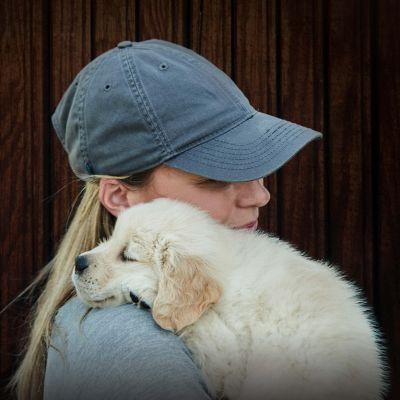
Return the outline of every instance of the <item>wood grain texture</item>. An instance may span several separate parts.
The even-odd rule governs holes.
[[[400,86],[400,45],[399,41],[400,33],[399,21],[400,13],[400,3],[392,0],[378,1],[375,8],[376,28],[374,39],[374,47],[375,51],[373,103],[374,131],[374,161],[375,181],[374,190],[376,214],[375,229],[376,247],[375,270],[376,302],[379,319],[385,332],[390,352],[393,384],[392,399],[400,399],[400,276],[399,272],[400,250],[397,241],[400,237]]]
[[[312,256],[337,265],[362,288],[387,339],[392,377],[392,389],[388,399],[400,399],[400,268],[400,252],[396,242],[400,235],[400,115],[400,54],[399,31],[400,3],[395,0],[219,0],[53,0],[5,0],[0,3],[0,159],[2,186],[1,198],[1,240],[0,299],[2,308],[20,293],[52,256],[65,231],[72,205],[82,186],[69,167],[67,157],[51,125],[50,117],[63,94],[78,72],[91,60],[124,40],[139,41],[154,38],[168,40],[190,48],[207,58],[232,78],[256,109],[323,132],[323,139],[309,144],[278,170],[263,179],[272,199],[260,212],[260,227],[288,241]],[[22,299],[1,316],[0,387],[15,369],[23,338],[27,335],[26,316],[32,300]]]
[[[340,264],[357,282],[362,282],[363,269],[369,267],[365,264],[364,253],[364,237],[363,214],[367,212],[364,200],[370,198],[371,193],[363,193],[363,185],[364,181],[362,160],[363,138],[368,132],[362,132],[362,88],[363,66],[361,62],[362,47],[363,39],[368,40],[368,36],[360,37],[361,31],[360,9],[356,1],[346,2],[330,2],[328,7],[329,23],[328,53],[329,65],[329,83],[328,87],[329,99],[329,154],[330,154],[328,167],[330,200],[329,211],[329,230],[330,242],[329,255],[331,260]]]
[[[323,124],[322,114],[324,97],[321,85],[323,81],[323,61],[322,52],[318,50],[321,43],[322,29],[318,23],[322,18],[322,7],[318,2],[315,6],[311,1],[296,1],[280,1],[277,13],[279,45],[279,83],[278,116],[307,127],[322,131],[323,139],[309,143],[280,169],[276,172],[278,181],[277,193],[278,203],[277,213],[279,236],[293,242],[301,249],[306,251],[312,256],[322,258],[325,254],[325,233],[326,229],[324,216],[326,204],[325,199],[326,182],[323,178],[325,165],[323,154],[323,150],[326,145],[329,134]],[[317,37],[319,42],[313,43]]]
[[[235,69],[235,81],[254,107],[259,111],[278,116],[278,77],[277,73],[278,51],[277,44],[278,36],[276,30],[277,6],[275,1],[266,2],[261,0],[243,1],[237,1],[235,16],[233,25],[235,41],[234,51]],[[273,173],[264,178],[264,184],[271,196],[268,206],[260,209],[260,223],[270,232],[278,235],[278,224],[277,211],[279,206],[276,194],[278,185],[277,174]]]
[[[48,79],[46,69],[48,65],[48,43],[46,37],[46,23],[45,2],[6,1],[0,3],[0,136],[1,140],[0,163],[2,188],[1,193],[1,255],[0,277],[1,281],[1,308],[18,295],[22,289],[30,283],[38,269],[49,260],[49,209],[44,201],[49,189],[47,153],[49,128]],[[0,314],[1,348],[0,366],[1,388],[8,373],[16,364],[20,338],[25,336],[28,328],[25,319],[30,304],[29,299],[23,304],[17,303],[8,314]]]

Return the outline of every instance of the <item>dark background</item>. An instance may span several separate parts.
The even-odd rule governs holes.
[[[29,284],[39,269],[51,259],[55,246],[63,233],[70,208],[81,187],[69,167],[67,158],[51,126],[50,116],[65,90],[79,70],[96,56],[124,40],[164,39],[192,48],[230,75],[257,109],[321,131],[324,140],[311,143],[280,169],[266,178],[265,183],[271,194],[271,201],[261,212],[260,227],[292,243],[312,256],[341,266],[348,276],[362,287],[388,342],[393,384],[390,399],[400,399],[400,293],[399,289],[400,231],[400,146],[399,118],[400,100],[400,0],[330,0],[213,1],[125,0],[102,1],[76,0],[1,0],[0,5],[0,63],[1,271],[1,309]],[[1,315],[1,349],[0,366],[2,382],[14,371],[22,339],[28,332],[25,319],[31,300],[24,298]]]

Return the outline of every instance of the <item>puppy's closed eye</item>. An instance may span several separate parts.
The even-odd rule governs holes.
[[[123,261],[137,261],[138,261],[138,260],[130,255],[129,254],[125,249],[123,252],[122,250],[121,257]]]

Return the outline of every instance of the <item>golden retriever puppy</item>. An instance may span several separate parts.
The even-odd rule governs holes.
[[[234,230],[216,221],[206,212],[186,202],[164,198],[136,205],[123,211],[118,217],[112,236],[93,249],[78,256],[72,278],[78,297],[92,307],[107,307],[132,302],[149,309],[156,323],[180,336],[190,350],[206,377],[208,385],[216,398],[224,395],[230,399],[254,400],[259,399],[282,400],[330,400],[381,399],[387,388],[384,342],[371,310],[356,284],[347,280],[339,270],[325,262],[313,260],[287,243],[265,232],[257,231]]]

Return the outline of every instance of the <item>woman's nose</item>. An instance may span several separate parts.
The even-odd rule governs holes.
[[[263,178],[259,178],[261,179],[245,182],[243,183],[241,182],[238,184],[240,189],[239,190],[238,198],[241,207],[257,207],[259,208],[265,206],[270,200],[270,193],[264,185]]]
[[[271,197],[270,193],[266,187],[264,187],[265,191],[265,195],[266,197],[265,201],[263,205],[267,205],[265,204],[269,203]]]
[[[256,202],[258,207],[262,207],[266,205],[270,200],[271,196],[270,197],[270,193],[264,185],[263,177],[253,182],[255,186],[253,193],[253,198],[255,202]]]

